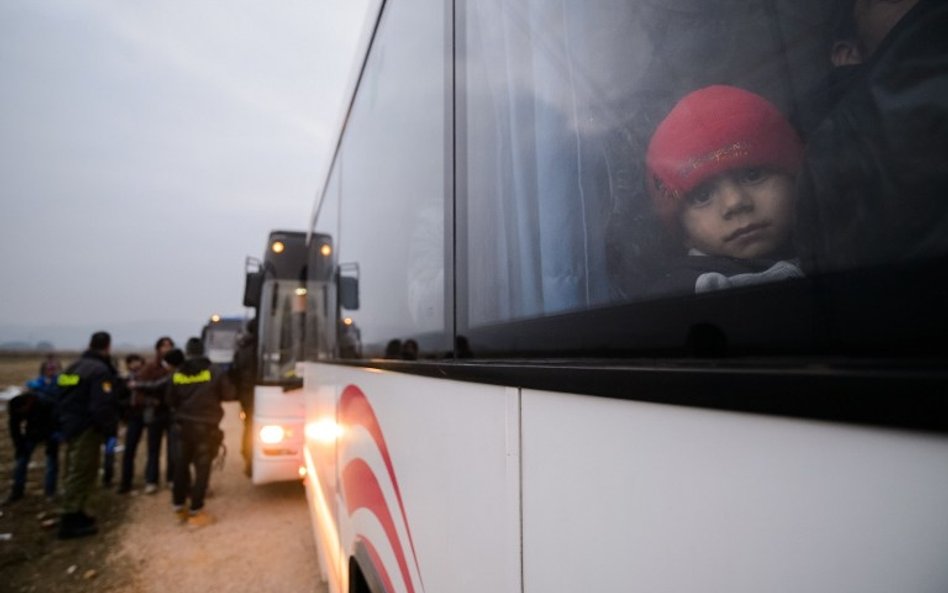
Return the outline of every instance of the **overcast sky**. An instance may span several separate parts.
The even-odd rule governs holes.
[[[111,0],[5,0],[0,3],[0,269],[0,342],[23,339],[58,339],[54,327],[131,328],[140,322],[167,323],[169,333],[192,326],[195,333],[212,313],[241,314],[244,256],[261,256],[269,229],[304,230],[330,154],[366,0],[282,0],[278,2],[243,0],[162,0],[158,3]],[[117,342],[150,343],[128,328],[129,336],[113,330]]]

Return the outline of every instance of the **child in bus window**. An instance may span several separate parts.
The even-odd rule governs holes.
[[[804,275],[793,258],[791,236],[794,223],[794,181],[802,162],[803,142],[776,107],[756,94],[730,86],[717,85],[701,89],[685,96],[659,125],[650,142],[646,156],[648,191],[659,216],[688,254],[666,270],[655,288],[662,293],[685,291],[697,293],[799,277]]]

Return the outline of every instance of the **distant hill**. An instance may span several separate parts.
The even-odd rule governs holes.
[[[152,349],[158,337],[169,334],[176,343],[182,344],[191,336],[198,336],[206,320],[149,320],[115,323],[95,323],[68,325],[28,325],[0,323],[0,350],[81,350],[86,347],[91,334],[101,330],[108,331],[112,336],[114,349],[125,351],[142,350],[147,351]]]

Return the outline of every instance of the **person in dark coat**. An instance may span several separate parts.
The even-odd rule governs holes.
[[[118,374],[110,359],[111,336],[105,332],[96,332],[90,339],[89,347],[78,360],[59,375],[58,385],[62,391],[59,397],[58,414],[59,424],[67,447],[64,483],[63,509],[58,536],[63,539],[87,536],[97,532],[94,518],[87,514],[97,477],[101,445],[107,438],[116,436],[119,418],[118,393],[122,388]]]
[[[122,418],[126,424],[125,456],[128,457],[129,442],[133,440],[129,438],[129,432],[134,430],[133,425],[136,419],[135,397],[130,388],[123,391],[124,397],[119,397],[122,410]],[[117,446],[117,438],[110,438],[106,443],[103,464],[103,474],[102,483],[104,487],[111,487],[113,480]],[[126,373],[122,378],[128,388],[135,379],[137,374],[145,363],[144,359],[140,355],[132,353],[125,356],[125,365]],[[137,448],[137,437],[134,441]],[[123,490],[120,485],[120,492]]]
[[[57,382],[59,366],[52,363],[44,363],[41,375],[27,383],[28,391],[11,399],[8,404],[8,415],[10,434],[13,442],[15,455],[14,479],[10,495],[5,502],[11,503],[24,497],[28,466],[34,450],[41,445],[45,445],[46,460],[45,465],[44,490],[47,497],[51,498],[55,495],[58,475],[58,456],[60,436],[56,429],[55,405],[58,392]]]
[[[167,392],[167,400],[173,415],[172,431],[175,444],[175,473],[173,489],[173,506],[178,519],[192,527],[203,527],[214,520],[203,508],[212,463],[223,440],[223,432],[218,428],[224,414],[221,402],[236,399],[236,394],[228,373],[212,363],[204,354],[203,342],[194,336],[186,343],[184,363],[173,373]]]
[[[833,64],[848,71],[832,91],[831,104],[808,137],[805,161],[799,184],[797,230],[799,252],[805,271],[835,271],[944,256],[948,249],[948,82],[948,3],[937,0],[837,0],[840,17],[831,53]]]
[[[257,319],[251,319],[247,324],[245,331],[238,341],[230,370],[231,377],[236,389],[243,414],[243,428],[241,444],[241,453],[245,462],[244,471],[249,478],[252,474],[253,438],[254,392],[258,374],[257,351],[258,346],[257,333]]]

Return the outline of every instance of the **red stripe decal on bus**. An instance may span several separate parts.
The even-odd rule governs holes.
[[[355,540],[362,543],[367,552],[375,570],[382,582],[385,592],[394,592],[394,587],[389,575],[376,549],[368,539],[362,535],[358,535]]]
[[[423,590],[424,587],[419,564],[397,479],[394,470],[392,461],[378,420],[370,403],[362,391],[356,385],[349,385],[343,391],[339,404],[341,421],[345,425],[360,425],[368,431],[375,443],[385,464],[393,488],[396,496],[404,528],[407,535],[417,574]]]
[[[347,511],[350,516],[358,509],[363,508],[372,513],[379,521],[383,528],[395,555],[406,588],[409,593],[414,593],[413,587],[403,549],[397,534],[393,520],[376,477],[366,462],[362,459],[353,459],[344,468],[342,474],[342,480]]]

